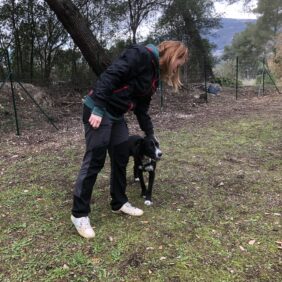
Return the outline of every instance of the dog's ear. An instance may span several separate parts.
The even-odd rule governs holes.
[[[159,145],[159,140],[155,135],[154,137],[154,141],[156,144],[158,148],[160,144]]]
[[[159,147],[159,142],[157,138],[153,135],[149,135],[145,137],[145,139],[150,140],[152,140],[157,147]]]

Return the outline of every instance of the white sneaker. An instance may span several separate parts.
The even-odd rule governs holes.
[[[133,216],[139,216],[143,215],[143,210],[140,209],[132,206],[129,202],[128,202],[124,204],[120,209],[116,211],[112,210],[115,213],[123,213]]]
[[[88,215],[87,217],[83,217],[77,218],[72,215],[71,216],[71,220],[79,234],[83,237],[86,238],[93,238],[95,237],[95,233],[90,224],[90,221]]]

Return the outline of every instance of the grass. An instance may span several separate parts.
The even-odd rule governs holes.
[[[151,208],[143,205],[138,185],[131,182],[132,161],[130,162],[128,172],[128,196],[132,202],[146,211],[141,218],[115,215],[110,212],[109,199],[109,166],[108,161],[99,178],[93,194],[91,221],[96,231],[96,237],[93,241],[84,240],[78,236],[70,222],[70,212],[72,201],[72,189],[79,167],[83,151],[80,142],[59,146],[56,150],[48,149],[42,152],[35,152],[1,161],[0,204],[0,280],[4,282],[11,281],[274,281],[280,281],[282,273],[281,251],[275,242],[281,240],[281,204],[282,162],[281,157],[282,123],[271,117],[267,120],[257,117],[234,121],[216,122],[208,128],[194,129],[180,129],[174,132],[163,131],[158,134],[165,157],[158,165],[157,177],[153,193],[154,204]],[[18,148],[1,143],[1,152],[8,151],[11,156],[18,154]]]

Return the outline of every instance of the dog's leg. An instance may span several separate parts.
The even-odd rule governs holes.
[[[141,197],[146,197],[146,191],[147,193],[146,185],[145,183],[142,169],[139,169],[138,172],[139,177],[140,181],[141,189]]]
[[[138,166],[139,168],[139,163],[141,164],[139,160],[137,159],[139,158],[134,157],[134,169],[133,167],[134,171],[134,180],[135,182],[139,182],[140,181],[139,177]]]
[[[139,182],[140,181],[138,173],[138,166],[135,160],[134,161],[134,166],[133,171],[134,169],[133,173],[134,171],[134,180],[135,182]]]
[[[145,202],[144,201],[145,205],[149,206],[153,204],[152,199],[152,192],[155,176],[155,170],[149,172],[148,191],[147,189],[146,193]]]

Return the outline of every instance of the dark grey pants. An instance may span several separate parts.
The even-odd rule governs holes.
[[[102,121],[98,129],[94,129],[88,122],[89,116],[91,114],[87,107],[84,107],[84,113],[83,118],[85,130],[86,150],[78,177],[75,186],[72,213],[75,217],[80,217],[87,216],[90,211],[90,204],[92,192],[98,174],[103,167],[105,162],[107,150],[109,154],[111,162],[110,192],[112,199],[111,204],[112,210],[118,210],[122,205],[128,201],[126,194],[126,167],[128,163],[129,154],[127,140],[128,142],[128,129],[125,120],[123,119],[116,121],[110,120],[107,116],[103,117]]]

